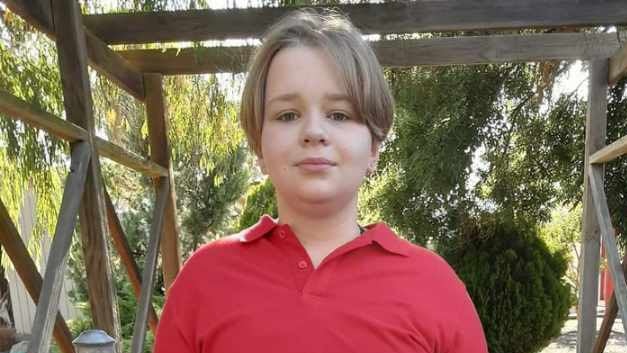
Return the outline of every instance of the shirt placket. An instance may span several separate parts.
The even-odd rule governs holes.
[[[314,271],[312,263],[307,253],[293,233],[285,229],[280,228],[276,232],[278,246],[279,246],[286,256],[286,263],[291,273],[294,280],[295,289],[302,294],[302,292]]]

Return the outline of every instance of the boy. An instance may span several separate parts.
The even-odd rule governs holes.
[[[378,148],[392,125],[393,101],[375,55],[350,22],[338,15],[319,15],[305,10],[290,14],[270,29],[251,64],[241,103],[241,121],[262,172],[268,175],[276,190],[279,220],[265,216],[253,227],[202,247],[187,262],[170,290],[156,337],[155,353],[246,352],[298,353],[399,352],[486,353],[487,348],[480,322],[464,286],[449,266],[438,256],[427,250],[400,239],[383,222],[361,228],[357,222],[357,194],[364,177],[374,170],[378,157]]]

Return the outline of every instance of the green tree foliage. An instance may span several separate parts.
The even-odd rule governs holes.
[[[575,204],[582,200],[584,137],[586,101],[571,93],[552,97],[553,80],[569,68],[567,64],[541,63],[540,64],[490,65],[459,67],[395,69],[386,72],[397,103],[395,127],[383,151],[375,190],[363,204],[372,209],[378,209],[381,216],[409,238],[420,243],[457,234],[460,221],[467,215],[477,214],[484,210],[500,210],[513,219],[531,221],[538,224],[548,221],[551,209],[562,203]],[[607,165],[606,189],[613,219],[620,233],[625,232],[625,187],[627,162],[623,160]],[[627,100],[624,80],[610,90],[608,112],[608,142],[627,134]]]
[[[465,284],[479,314],[486,336],[491,353],[530,353],[539,351],[548,344],[552,338],[558,335],[567,317],[572,298],[569,287],[561,280],[566,270],[567,263],[560,253],[552,254],[541,239],[537,235],[537,231],[533,225],[515,225],[509,221],[503,221],[500,215],[484,215],[479,219],[463,221],[461,236],[441,244],[439,251],[453,267]]]
[[[132,256],[137,263],[139,268],[143,268],[148,245],[147,237],[151,224],[154,205],[146,199],[137,199],[130,204],[121,222],[132,251]],[[137,302],[133,289],[120,260],[116,255],[112,257],[113,267],[112,274],[116,292],[121,324],[122,345],[125,352],[130,350],[137,306]],[[74,291],[70,294],[80,311],[80,317],[71,322],[70,327],[75,338],[82,331],[94,327],[89,309],[86,285],[87,281],[84,269],[84,263],[80,244],[76,236],[70,253],[69,262],[70,277],[75,284]],[[163,285],[163,278],[161,272],[157,271],[152,299],[153,306],[158,310],[162,308],[164,300]],[[153,334],[148,330],[144,352],[148,353],[152,351]]]
[[[580,244],[582,224],[582,205],[570,208],[562,206],[552,211],[551,221],[542,225],[540,229],[539,236],[547,245],[550,251],[554,253],[560,252],[568,261],[568,268],[565,277],[567,281],[573,289],[573,295],[578,295],[579,289],[579,284]]]
[[[40,239],[45,234],[53,234],[61,196],[61,186],[67,174],[66,162],[67,144],[45,133],[14,120],[0,113],[0,198],[8,209],[13,221],[17,224],[19,210],[26,190],[31,189],[36,195],[37,213],[35,227],[27,245],[32,255],[38,256]],[[0,91],[13,95],[38,109],[46,111],[58,116],[62,116],[63,104],[54,44],[42,34],[35,31],[13,13],[0,11]],[[2,261],[4,266],[10,266],[10,262],[5,256]]]
[[[215,235],[223,233],[234,217],[230,210],[237,200],[244,195],[250,174],[246,164],[248,156],[244,142],[244,136],[239,126],[236,104],[226,100],[225,94],[216,77],[208,75],[191,77],[181,76],[169,79],[166,86],[171,119],[170,132],[173,162],[176,170],[175,180],[177,185],[177,194],[183,234],[181,238],[186,255]]]
[[[277,204],[275,194],[275,190],[269,179],[264,180],[264,181],[250,187],[246,199],[244,208],[239,219],[239,229],[245,229],[255,224],[262,215],[266,214],[276,218],[278,214]]]
[[[457,213],[467,210],[470,197],[466,184],[471,171],[472,155],[489,133],[496,117],[500,114],[498,102],[507,78],[522,72],[517,66],[490,66],[396,69],[387,71],[387,75],[396,100],[397,114],[393,133],[381,156],[380,171],[382,175],[387,175],[386,186],[381,188],[374,207],[380,207],[382,216],[408,237],[421,243],[444,232],[454,226]]]

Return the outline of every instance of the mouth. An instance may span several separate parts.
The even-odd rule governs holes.
[[[296,163],[295,166],[305,170],[314,172],[319,171],[324,171],[338,164],[330,160],[323,158],[306,158]]]
[[[330,160],[323,158],[306,158],[296,163],[296,166],[311,165],[323,165],[334,166],[338,163],[336,163]]]

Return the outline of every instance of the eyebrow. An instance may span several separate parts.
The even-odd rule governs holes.
[[[352,99],[346,94],[325,94],[325,99],[335,101],[343,101],[352,102]]]
[[[300,98],[298,94],[294,93],[286,93],[288,94],[283,94],[272,98],[267,101],[267,106],[276,101],[291,101],[296,100]],[[336,101],[341,101],[352,102],[351,98],[346,94],[325,94],[324,98],[327,100]]]
[[[289,94],[285,94],[274,97],[268,100],[269,101],[265,104],[269,105],[274,102],[277,101],[292,101],[298,99],[299,97],[297,94],[293,93],[287,93]]]

